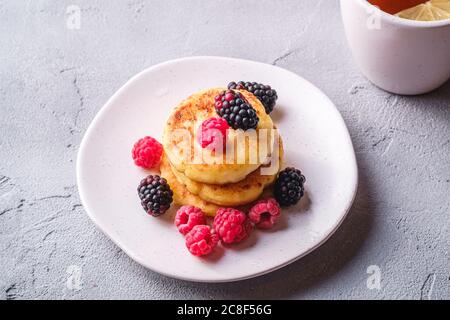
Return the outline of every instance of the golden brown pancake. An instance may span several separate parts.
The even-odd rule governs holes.
[[[161,176],[166,179],[170,187],[173,192],[173,200],[175,204],[180,205],[189,205],[197,207],[201,209],[206,214],[210,216],[214,216],[220,207],[220,206],[208,202],[204,200],[197,195],[190,193],[184,185],[178,181],[175,175],[173,174],[171,166],[166,155],[164,153],[161,159],[160,168]]]
[[[257,129],[252,131],[255,136],[254,144],[248,143],[235,144],[235,149],[228,158],[224,155],[207,153],[210,157],[202,157],[210,160],[206,163],[196,156],[201,152],[207,151],[201,148],[196,141],[197,127],[205,120],[217,116],[214,106],[214,97],[221,93],[226,88],[215,88],[202,91],[191,96],[179,104],[173,111],[169,117],[164,130],[163,141],[164,149],[168,159],[174,168],[191,180],[209,184],[226,184],[238,182],[257,169],[269,158],[273,148],[273,137],[271,131],[273,127],[273,123],[260,101],[252,94],[246,91],[239,91],[255,110],[259,118]],[[240,131],[231,129],[228,133],[228,141],[227,148],[237,141],[237,137]],[[258,135],[265,132],[265,140]],[[244,134],[253,134],[250,130]]]
[[[241,181],[234,183],[219,185],[202,183],[192,180],[172,166],[172,172],[180,183],[184,185],[189,192],[208,202],[222,206],[238,206],[245,205],[257,199],[261,196],[265,188],[273,183],[282,165],[283,155],[283,148],[280,138],[279,153],[272,155],[278,159],[273,163],[271,165],[273,169],[268,172],[260,169],[264,168],[268,169],[269,165],[262,166],[251,173]]]

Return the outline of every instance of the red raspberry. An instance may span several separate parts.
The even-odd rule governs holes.
[[[211,118],[204,121],[201,125],[198,131],[197,138],[198,143],[204,148],[210,146],[214,148],[216,144],[222,143],[223,148],[226,144],[227,130],[230,128],[226,120],[222,118]]]
[[[186,236],[186,246],[191,253],[195,256],[201,256],[206,255],[212,252],[213,248],[218,244],[219,238],[217,234],[209,226],[205,225],[196,225]]]
[[[206,219],[204,214],[202,210],[196,207],[192,206],[183,206],[177,211],[175,219],[175,224],[181,234],[185,235],[192,230],[193,227],[197,225],[202,225],[206,224]]]
[[[162,145],[155,139],[151,137],[147,136],[135,142],[132,151],[132,155],[134,162],[137,166],[149,169],[156,167],[160,161],[163,149]]]
[[[266,200],[262,200],[257,203],[250,209],[249,214],[249,218],[258,228],[265,229],[270,229],[278,220],[280,216],[281,212],[280,206],[276,200],[272,198]]]
[[[228,244],[235,243],[239,242],[247,238],[252,228],[252,224],[247,218],[246,214],[241,211],[231,208],[220,208],[217,212],[213,222],[213,226],[220,238],[223,242]]]

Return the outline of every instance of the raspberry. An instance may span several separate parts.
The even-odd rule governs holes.
[[[249,82],[239,81],[238,83],[232,82],[228,84],[228,89],[232,89],[245,90],[250,92],[257,97],[264,106],[267,114],[270,114],[273,110],[277,100],[278,99],[277,92],[269,86],[254,82]]]
[[[234,129],[241,129],[245,131],[249,129],[256,129],[259,119],[255,110],[245,99],[241,93],[231,90],[223,91],[223,92],[215,97],[215,106],[216,112],[219,116],[227,121],[230,126]]]
[[[143,208],[148,214],[156,217],[165,213],[169,208],[173,200],[173,193],[170,187],[165,179],[159,176],[155,175],[149,175],[141,181],[137,189],[139,197],[141,200],[141,204]]]
[[[210,146],[214,148],[220,145],[225,148],[226,144],[227,130],[230,128],[226,120],[221,118],[211,118],[204,121],[201,125],[199,129],[199,133],[197,136],[197,140],[200,145],[204,148]]]
[[[252,223],[248,220],[246,215],[241,211],[237,210],[233,208],[220,208],[217,212],[213,222],[213,226],[222,241],[223,242],[228,244],[235,243],[239,242],[247,238],[252,228]]]
[[[202,225],[206,224],[205,216],[202,210],[196,207],[192,206],[183,206],[177,211],[175,219],[175,224],[181,234],[185,235],[192,230],[194,226],[198,225]]]
[[[257,203],[250,209],[249,214],[249,218],[258,228],[265,229],[270,229],[278,220],[280,216],[281,212],[280,206],[276,200],[272,198],[266,200],[262,200]]]
[[[291,167],[285,169],[280,172],[275,183],[274,188],[274,195],[279,204],[283,207],[291,206],[297,204],[298,202],[304,194],[304,184],[306,180],[302,174],[300,170]]]
[[[215,246],[217,245],[219,238],[215,231],[210,228],[209,226],[205,225],[195,225],[192,229],[186,236],[186,246],[191,253],[195,256],[202,256],[211,253]]]
[[[134,162],[137,166],[149,169],[156,167],[160,161],[163,149],[162,145],[155,139],[151,137],[147,136],[135,142],[132,151],[132,155]]]

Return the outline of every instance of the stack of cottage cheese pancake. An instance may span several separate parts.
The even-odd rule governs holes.
[[[173,191],[173,199],[176,204],[183,205],[190,205],[200,208],[207,214],[213,216],[220,207],[238,207],[247,205],[259,199],[266,188],[274,182],[281,167],[283,156],[283,148],[280,137],[270,117],[257,97],[245,90],[235,90],[240,93],[256,112],[259,119],[255,130],[246,131],[229,128],[222,148],[202,148],[197,142],[197,136],[201,134],[200,125],[203,121],[217,116],[215,108],[215,97],[222,93],[227,88],[213,88],[196,93],[180,103],[172,112],[168,119],[164,129],[163,142],[164,153],[162,157],[160,166],[161,176],[165,178]]]

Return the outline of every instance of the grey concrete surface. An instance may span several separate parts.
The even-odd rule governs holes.
[[[68,1],[4,0],[0,2],[0,299],[128,299],[217,298],[356,299],[450,299],[450,82],[431,94],[414,97],[395,96],[375,88],[359,72],[352,59],[345,40],[337,0],[285,0],[213,1],[207,0],[171,1],[124,1],[72,0]],[[344,224],[327,243],[305,258],[269,275],[237,283],[225,284],[197,284],[170,279],[147,270],[131,260],[91,223],[80,204],[75,177],[75,159],[82,136],[96,113],[111,95],[129,78],[146,67],[171,59],[194,55],[218,55],[244,58],[278,65],[301,75],[321,88],[335,103],[345,119],[354,142],[360,173],[360,186],[355,204]],[[77,5],[81,10],[81,29],[66,28],[68,5]],[[372,279],[367,272],[370,265],[378,266],[381,278],[380,288],[367,288],[367,281]],[[81,279],[80,286],[66,286],[74,279]]]

